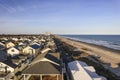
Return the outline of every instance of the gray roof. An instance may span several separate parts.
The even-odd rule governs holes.
[[[48,53],[60,60],[60,53],[58,52],[56,53]]]
[[[45,55],[45,59],[46,58],[58,64],[60,64],[60,60],[58,59],[54,56],[48,53],[48,54]]]
[[[18,66],[16,65],[9,59],[5,61],[2,62],[8,65],[13,68],[16,68]]]
[[[61,70],[60,71],[60,66],[54,64],[47,61],[43,61],[39,62],[33,65],[31,65],[23,71],[23,74],[60,74]]]
[[[7,59],[7,53],[4,51],[0,50],[0,61],[3,61]]]
[[[33,64],[37,62],[39,62],[40,59],[46,58],[58,64],[60,64],[60,59],[57,57],[61,55],[54,56],[56,55],[53,54],[57,54],[59,53],[55,53],[51,54],[53,53],[50,54],[46,52],[46,53],[39,54],[33,61],[31,64]]]

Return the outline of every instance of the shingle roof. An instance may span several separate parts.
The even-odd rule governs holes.
[[[33,49],[37,49],[41,47],[36,44],[29,46],[33,48]]]
[[[54,64],[47,61],[43,61],[39,62],[33,65],[31,65],[23,71],[23,74],[60,74],[61,70],[60,72],[60,66]]]
[[[9,59],[5,61],[2,62],[8,65],[13,68],[16,68],[18,66],[16,65]]]
[[[58,59],[54,56],[50,54],[46,54],[45,57],[46,58],[58,64],[60,64],[60,60]]]
[[[3,61],[7,59],[7,53],[4,51],[0,50],[0,61]]]
[[[60,59],[52,55],[52,52],[50,55],[47,51],[46,53],[40,54],[33,60],[32,64],[37,63],[35,62],[39,62],[40,59],[46,58],[58,64],[60,64]],[[53,54],[54,54],[54,53],[53,52]]]

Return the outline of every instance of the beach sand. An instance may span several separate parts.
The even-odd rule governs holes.
[[[62,36],[55,36],[55,37],[68,44],[72,46],[77,48],[77,49],[85,52],[89,54],[89,55],[93,55],[97,57],[100,57],[100,59],[103,63],[107,63],[111,64],[111,67],[115,68],[116,66],[117,68],[119,63],[120,65],[120,50],[117,50],[109,48],[106,47],[93,44],[83,42],[70,39],[61,37]]]

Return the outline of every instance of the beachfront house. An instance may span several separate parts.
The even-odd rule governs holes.
[[[20,52],[18,48],[16,47],[12,47],[7,50],[7,54],[12,57],[13,57],[20,54]]]
[[[95,71],[94,67],[90,66],[88,66],[85,62],[79,61],[76,60],[76,61],[69,62],[68,65],[69,70],[71,74],[69,75],[71,75],[71,79],[74,80],[84,80],[82,79],[89,80],[107,80],[105,77],[101,76],[98,75]]]

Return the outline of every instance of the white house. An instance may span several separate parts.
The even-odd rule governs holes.
[[[15,44],[11,42],[7,42],[6,44],[6,48],[9,48],[15,46]]]
[[[12,40],[16,41],[20,40],[17,38],[12,38]]]
[[[35,44],[34,45],[28,46],[23,49],[23,53],[26,54],[34,55],[35,56],[39,54],[40,52],[40,46],[39,46]]]
[[[94,67],[90,66],[89,67],[86,63],[79,61],[75,60],[77,61],[75,61],[68,63],[68,66],[72,76],[70,77],[74,79],[72,80],[84,80],[82,79],[87,80],[108,80],[106,78],[98,75],[95,71]]]
[[[0,80],[13,80],[12,77],[14,77],[14,72],[17,66],[16,66],[10,62],[8,61],[10,60],[8,60],[4,62],[0,62]]]
[[[16,47],[12,47],[7,50],[7,54],[13,57],[17,55],[19,55],[20,52],[19,49],[15,48]]]
[[[23,42],[19,42],[18,45],[25,45]]]
[[[6,72],[5,71],[13,72],[14,70],[14,68],[2,62],[0,62],[0,71]]]
[[[28,46],[23,49],[23,53],[28,54],[32,53],[32,48],[29,46]]]

